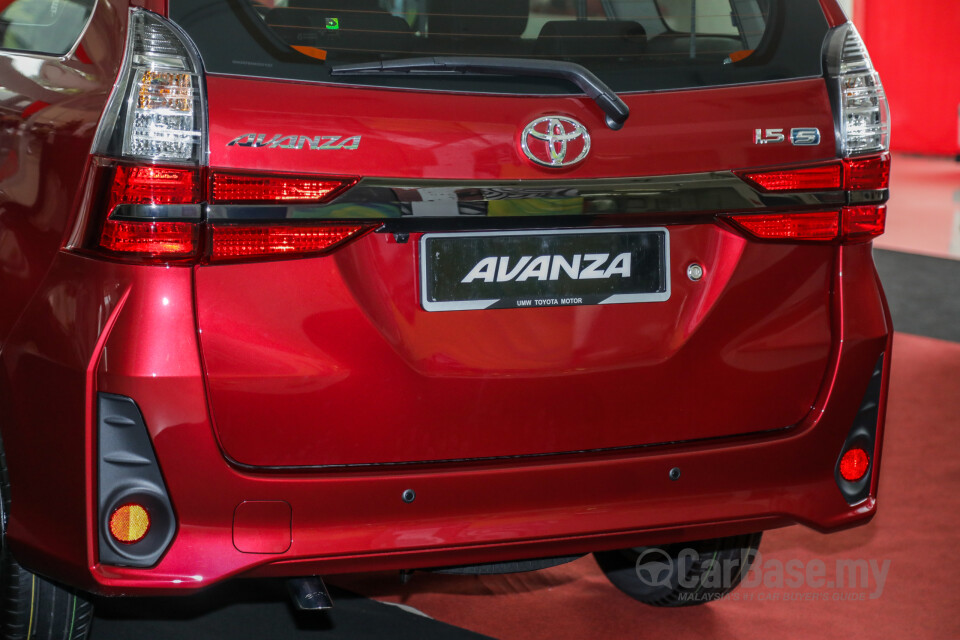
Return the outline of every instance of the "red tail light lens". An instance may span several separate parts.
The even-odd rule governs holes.
[[[798,191],[866,190],[885,189],[889,187],[890,167],[890,154],[853,159],[847,158],[840,162],[805,167],[755,172],[740,171],[736,174],[767,192]]]
[[[286,255],[313,254],[329,251],[351,239],[358,237],[375,226],[368,224],[345,225],[318,224],[314,225],[281,226],[277,225],[215,225],[211,227],[212,235],[212,260],[223,260]]]
[[[245,175],[226,173],[214,173],[212,180],[212,202],[221,203],[317,203],[329,200],[356,182],[352,179],[321,179],[315,176],[291,176]]]
[[[842,222],[842,231],[845,240],[868,240],[884,233],[885,228],[886,206],[869,205],[865,206],[844,207],[841,214]]]
[[[172,165],[134,165],[101,158],[96,165],[95,179],[104,183],[103,196],[94,209],[108,212],[101,226],[96,217],[83,218],[69,246],[110,252],[113,256],[148,262],[208,259],[218,261],[323,254],[377,226],[370,222],[307,222],[300,220],[232,223],[205,220],[204,210],[208,201],[221,205],[216,220],[229,220],[236,215],[243,219],[261,212],[256,208],[247,209],[243,205],[250,204],[283,206],[301,203],[320,204],[358,183],[358,178],[272,174],[259,175],[212,171],[210,181],[202,180],[203,168]]]
[[[869,457],[863,449],[858,448],[854,448],[847,451],[842,457],[840,463],[840,475],[847,481],[854,482],[863,478],[867,473],[870,463]]]
[[[758,238],[773,240],[819,241],[827,241],[837,239],[839,231],[839,216],[837,212],[816,212],[814,213],[787,213],[747,215],[732,216],[727,219]]]
[[[766,191],[820,191],[837,190],[843,188],[844,171],[840,163],[794,169],[744,173],[738,175],[754,183]]]
[[[152,257],[164,257],[175,258],[192,256],[197,249],[198,224],[186,222],[152,221],[138,221],[126,222],[107,219],[104,225],[99,245],[109,251],[126,254],[136,254]]]
[[[199,170],[194,168],[118,165],[115,170],[111,187],[109,208],[111,212],[119,204],[152,205],[187,204],[201,201]]]
[[[844,160],[845,186],[847,190],[885,189],[889,187],[890,171],[890,154],[865,158]]]

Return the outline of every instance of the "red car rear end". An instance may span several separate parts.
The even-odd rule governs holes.
[[[871,256],[871,238],[882,233],[889,172],[886,104],[865,49],[833,0],[722,0],[572,3],[344,2],[308,0],[275,6],[243,1],[169,0],[130,10],[105,1],[94,8],[77,46],[55,59],[22,50],[5,54],[11,78],[3,139],[0,266],[11,303],[0,314],[0,420],[9,476],[6,541],[20,565],[70,587],[103,594],[186,593],[237,575],[292,577],[374,569],[492,569],[514,560],[531,569],[592,551],[625,550],[629,568],[643,547],[686,541],[726,541],[724,548],[754,552],[761,530],[797,522],[826,531],[863,523],[874,515],[892,326]],[[40,96],[41,77],[59,87]]]

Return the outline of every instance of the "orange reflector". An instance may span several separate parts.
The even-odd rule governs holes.
[[[149,514],[143,506],[136,504],[126,504],[116,509],[110,518],[109,524],[111,533],[116,540],[125,544],[133,544],[143,539],[149,530],[150,526]]]
[[[847,451],[840,460],[840,474],[845,480],[853,482],[862,479],[866,474],[868,470],[870,462],[868,455],[863,449],[855,448]]]

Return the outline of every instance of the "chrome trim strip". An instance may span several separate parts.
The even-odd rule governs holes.
[[[682,175],[572,180],[437,180],[364,178],[332,202],[320,205],[259,206],[243,205],[213,205],[206,208],[209,219],[253,219],[272,220],[295,219],[332,219],[489,218],[535,218],[549,216],[673,213],[708,214],[746,212],[760,209],[797,208],[838,208],[848,202],[845,191],[790,193],[768,193],[759,191],[729,171]]]

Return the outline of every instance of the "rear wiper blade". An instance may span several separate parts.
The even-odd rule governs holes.
[[[618,131],[629,116],[629,108],[611,89],[591,72],[579,64],[563,61],[473,56],[433,56],[335,65],[331,69],[331,75],[397,74],[418,73],[430,74],[438,72],[529,76],[559,78],[574,84],[596,103],[605,114],[608,127]]]

